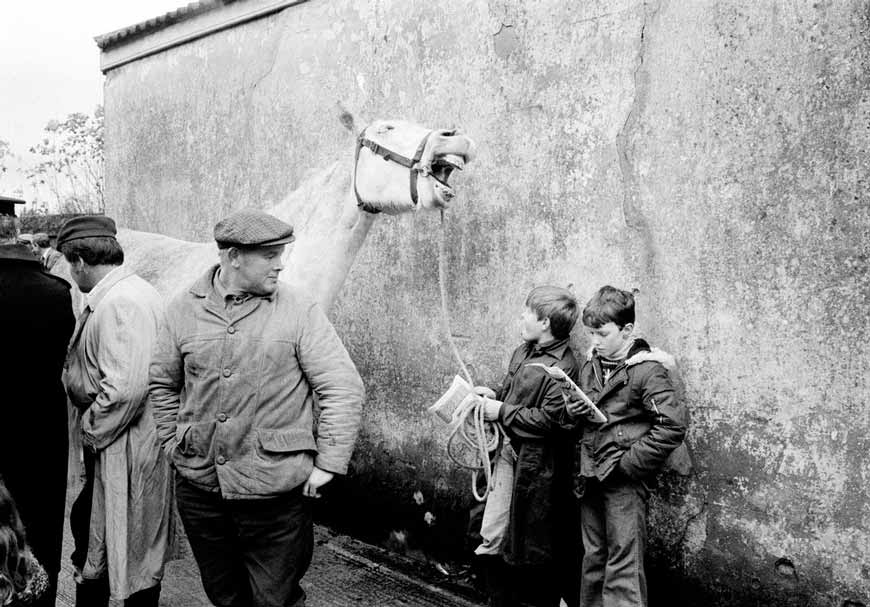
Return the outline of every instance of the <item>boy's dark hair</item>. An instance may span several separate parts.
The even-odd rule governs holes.
[[[541,286],[533,289],[526,298],[525,305],[536,313],[539,320],[549,317],[551,334],[557,339],[563,339],[568,337],[579,316],[579,308],[576,298],[568,289],[554,286]]]
[[[620,328],[635,321],[635,300],[633,292],[625,291],[608,285],[600,288],[598,292],[587,303],[582,314],[582,324],[592,328],[599,328],[609,322],[613,322]]]
[[[69,262],[73,262],[80,258],[88,265],[121,265],[124,261],[124,252],[117,240],[112,237],[96,236],[75,239],[64,243],[60,245],[60,251]]]

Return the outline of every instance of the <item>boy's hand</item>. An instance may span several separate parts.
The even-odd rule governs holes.
[[[592,408],[584,401],[574,394],[563,392],[563,397],[566,409],[570,417],[575,418],[588,416],[592,414]]]
[[[480,396],[487,398],[494,399],[496,396],[495,392],[492,389],[485,386],[475,386],[473,389],[474,393]]]
[[[487,421],[497,421],[499,418],[500,411],[503,404],[501,401],[491,399],[487,397],[484,397],[484,419]]]

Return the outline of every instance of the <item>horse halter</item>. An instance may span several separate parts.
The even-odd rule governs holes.
[[[423,137],[416,150],[413,158],[408,158],[381,145],[365,137],[365,128],[357,137],[357,145],[355,151],[353,185],[358,207],[369,213],[380,213],[381,209],[376,208],[373,204],[362,200],[357,189],[357,182],[356,177],[360,150],[365,147],[372,151],[375,155],[382,157],[386,161],[394,162],[409,169],[410,177],[410,197],[415,208],[418,203],[417,180],[419,172],[425,172],[425,168],[418,166],[428,140],[434,131],[430,131]]]

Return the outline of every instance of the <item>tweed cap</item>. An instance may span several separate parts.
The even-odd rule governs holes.
[[[102,215],[85,215],[71,218],[66,221],[59,230],[56,243],[58,248],[67,242],[78,239],[92,237],[109,237],[114,238],[117,232],[114,220],[109,217]]]
[[[292,226],[273,216],[257,209],[247,208],[235,212],[219,221],[214,227],[214,237],[218,244],[219,248],[227,248],[231,246],[242,247],[252,247],[271,246],[290,243],[295,239]]]

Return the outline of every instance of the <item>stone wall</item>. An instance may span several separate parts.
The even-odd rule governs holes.
[[[462,194],[445,219],[452,328],[478,381],[494,384],[518,340],[518,318],[526,291],[542,283],[572,284],[583,301],[604,283],[639,288],[639,325],[653,343],[677,356],[693,415],[691,438],[696,467],[691,478],[666,477],[651,504],[653,602],[692,605],[842,605],[870,603],[868,322],[870,210],[867,175],[870,140],[870,4],[866,1],[613,1],[501,0],[459,2],[314,0],[111,70],[106,77],[107,211],[129,227],[206,241],[214,222],[231,208],[274,205],[314,170],[352,152],[352,137],[339,118],[349,112],[360,126],[375,117],[403,117],[435,126],[459,125],[479,142],[480,156],[464,175],[453,177]],[[370,395],[353,474],[339,490],[370,508],[361,514],[336,498],[328,512],[377,541],[416,516],[412,493],[420,489],[440,528],[418,544],[434,553],[457,553],[470,500],[466,477],[444,455],[445,428],[423,414],[458,370],[440,328],[436,263],[440,225],[437,215],[378,219],[333,314],[366,380]]]

